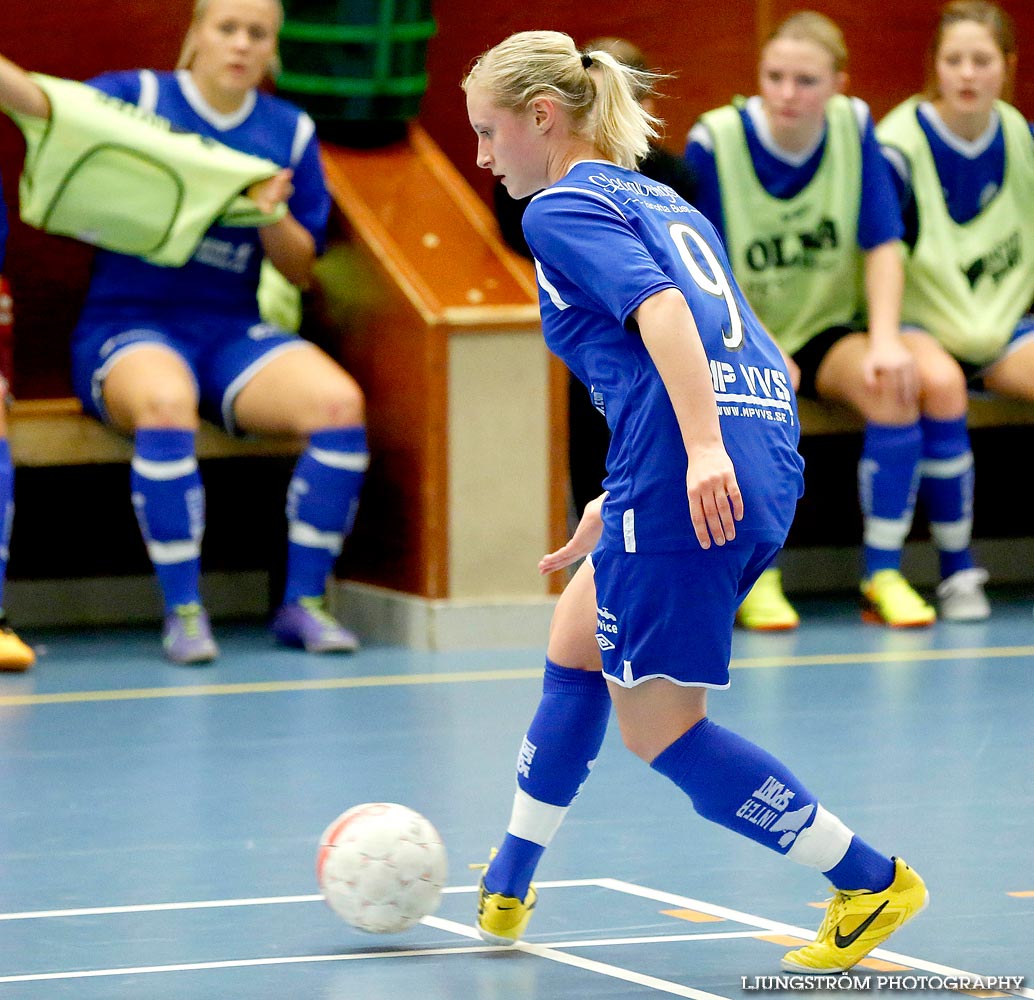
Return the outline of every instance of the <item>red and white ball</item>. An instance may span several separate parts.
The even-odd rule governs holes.
[[[371,933],[395,933],[411,927],[438,908],[442,889],[447,879],[447,860],[446,849],[436,829],[424,816],[405,806],[393,803],[364,803],[345,811],[329,825],[321,837],[316,869],[318,883],[325,900],[334,911],[353,927]]]

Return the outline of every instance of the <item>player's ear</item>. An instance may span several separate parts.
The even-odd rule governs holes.
[[[850,84],[850,77],[848,73],[844,71],[838,71],[835,75],[835,92],[839,94],[847,94]]]
[[[547,97],[538,97],[533,100],[529,107],[536,128],[543,133],[549,131],[556,119],[557,111],[555,102]]]

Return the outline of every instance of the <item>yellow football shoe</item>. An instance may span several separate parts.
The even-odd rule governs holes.
[[[32,667],[36,660],[36,655],[32,648],[22,641],[7,622],[6,615],[0,614],[0,671],[11,672],[23,672]]]
[[[782,586],[781,571],[775,568],[769,568],[763,572],[741,604],[736,615],[736,623],[745,629],[759,631],[778,631],[796,629],[799,624],[799,616],[784,594]]]
[[[923,879],[901,859],[895,857],[895,878],[889,887],[882,892],[838,890],[830,901],[814,942],[783,956],[782,969],[793,972],[820,974],[841,973],[851,968],[927,905],[929,896]]]
[[[527,894],[523,900],[500,893],[491,893],[485,888],[484,880],[489,864],[472,864],[470,868],[482,871],[478,896],[477,927],[480,937],[488,943],[504,946],[511,946],[517,943],[524,934],[537,902],[537,892],[534,885],[530,885]],[[491,857],[497,852],[493,849]]]
[[[897,569],[886,569],[878,571],[862,582],[860,589],[864,600],[862,616],[865,621],[900,628],[930,626],[936,619],[936,611],[912,587]]]

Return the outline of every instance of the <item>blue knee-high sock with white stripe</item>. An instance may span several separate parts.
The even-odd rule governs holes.
[[[311,435],[308,448],[298,459],[288,491],[288,551],[284,604],[293,603],[304,597],[321,597],[325,591],[327,578],[352,526],[362,485],[369,462],[365,429],[361,426],[320,430]]]
[[[888,426],[868,423],[865,430],[862,454],[858,468],[859,490],[864,522],[863,550],[866,576],[871,576],[879,570],[900,568],[902,551],[913,521],[918,482],[918,469],[922,447],[922,434],[918,423],[907,426]]]
[[[973,521],[974,465],[966,421],[964,416],[955,420],[942,421],[923,417],[920,422],[923,438],[919,497],[929,519],[931,536],[938,550],[942,579],[975,566],[970,548]]]
[[[823,871],[837,888],[881,891],[889,886],[894,876],[893,860],[875,851],[822,806],[781,761],[754,744],[705,717],[654,759],[651,766],[685,791],[699,815],[804,865]]]
[[[174,428],[140,428],[135,435],[135,451],[131,464],[132,500],[140,528],[162,592],[167,613],[175,606],[200,602],[200,567],[201,545],[205,524],[205,498],[195,453],[194,431]]]
[[[0,438],[0,520],[0,571],[0,614],[2,612],[9,554],[9,549],[14,513],[14,471],[9,440],[5,438]]]
[[[542,698],[521,746],[517,763],[517,789],[507,833],[485,876],[485,889],[524,900],[536,866],[597,759],[607,728],[611,704],[607,684],[601,672],[591,672],[562,667],[546,659]]]

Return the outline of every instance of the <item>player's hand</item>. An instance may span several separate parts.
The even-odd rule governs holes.
[[[697,539],[702,549],[709,549],[712,541],[720,546],[736,537],[735,521],[742,520],[744,512],[743,502],[732,462],[725,450],[721,447],[697,450],[690,456],[686,482],[691,517]]]
[[[263,212],[272,213],[280,203],[286,203],[294,192],[292,181],[294,172],[288,168],[284,168],[272,177],[254,184],[248,189],[247,194],[259,207]]]
[[[863,377],[866,388],[875,393],[889,392],[901,403],[908,406],[914,403],[918,397],[919,387],[918,371],[915,358],[900,338],[882,343],[878,346],[871,346],[863,361]]]
[[[596,548],[602,535],[603,526],[602,515],[602,505],[607,495],[606,493],[586,504],[580,521],[571,539],[559,549],[544,556],[538,564],[540,574],[545,575],[567,567],[588,555]]]

